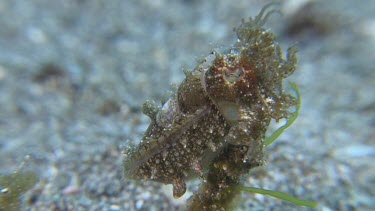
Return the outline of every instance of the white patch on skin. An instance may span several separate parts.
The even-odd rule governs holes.
[[[176,206],[181,206],[185,205],[187,201],[193,194],[191,191],[187,190],[185,194],[179,198],[177,199],[172,196],[173,194],[173,187],[170,183],[170,185],[164,185],[162,186],[162,190],[167,198],[169,198],[169,202]]]
[[[161,110],[158,113],[156,117],[156,120],[159,125],[165,127],[167,127],[172,124],[174,120],[176,115],[180,113],[180,108],[179,110],[178,102],[176,102],[175,98],[171,97],[163,106]]]
[[[235,124],[240,118],[239,109],[239,105],[235,103],[231,102],[219,102],[218,105],[217,105],[222,115],[224,116],[225,120],[231,124]]]

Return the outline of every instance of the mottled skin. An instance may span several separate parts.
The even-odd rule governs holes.
[[[186,178],[194,175],[199,176],[203,175],[203,169],[210,163],[215,153],[224,146],[223,139],[230,129],[230,125],[226,121],[209,98],[202,87],[200,81],[200,75],[191,73],[186,78],[177,91],[169,101],[167,101],[161,110],[155,112],[155,106],[147,102],[144,106],[145,113],[151,117],[152,122],[147,130],[141,143],[125,162],[125,174],[131,177],[141,179],[149,179],[167,184],[173,184],[173,191],[174,197],[178,198],[184,194],[186,190],[186,186],[185,182]],[[192,96],[197,96],[196,100],[190,100]]]
[[[235,31],[238,37],[238,41],[234,47],[224,52],[214,52],[205,59],[193,71],[185,73],[186,77],[177,90],[161,108],[150,102],[145,103],[143,109],[152,121],[139,146],[131,152],[126,153],[125,165],[125,174],[132,178],[158,181],[165,184],[173,184],[173,196],[177,198],[184,194],[186,190],[186,179],[193,176],[200,176],[206,179],[199,191],[189,200],[189,210],[215,210],[226,209],[235,196],[235,192],[230,188],[239,184],[240,178],[248,173],[250,169],[262,165],[263,161],[264,141],[265,133],[271,119],[279,120],[283,118],[288,118],[289,113],[288,109],[296,104],[294,98],[283,93],[282,80],[294,72],[296,65],[296,48],[289,48],[287,58],[283,59],[280,47],[275,41],[275,37],[273,33],[267,30],[263,26],[270,14],[277,10],[272,10],[262,16],[270,4],[264,7],[258,16],[242,23]]]

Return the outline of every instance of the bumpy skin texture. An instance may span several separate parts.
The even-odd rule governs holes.
[[[207,161],[212,159],[213,153],[218,151],[224,146],[223,139],[230,129],[229,125],[206,94],[200,83],[200,75],[189,74],[180,86],[178,90],[163,106],[155,115],[150,115],[152,122],[147,130],[141,143],[130,155],[129,159],[125,163],[125,172],[128,176],[139,179],[149,179],[167,184],[173,184],[173,191],[174,197],[178,198],[184,194],[186,190],[185,179],[190,176],[203,176],[202,170],[204,165],[207,165]],[[146,107],[156,107],[147,105]]]
[[[143,107],[144,113],[150,117],[152,121],[139,146],[130,152],[125,153],[126,157],[124,164],[126,175],[131,178],[157,181],[166,184],[173,184],[173,197],[181,197],[186,191],[186,180],[191,177],[203,176],[206,180],[202,185],[199,192],[190,199],[189,210],[218,210],[227,208],[230,201],[234,198],[235,194],[231,187],[238,185],[241,177],[248,173],[250,169],[262,165],[263,161],[264,141],[265,133],[272,118],[278,120],[289,117],[289,108],[295,105],[295,99],[291,96],[283,93],[282,80],[294,72],[297,61],[295,48],[289,48],[287,58],[283,59],[280,47],[275,41],[275,35],[262,26],[273,11],[263,14],[272,3],[264,7],[258,16],[243,22],[235,31],[238,37],[238,41],[234,47],[224,52],[214,52],[206,58],[192,72],[185,72],[186,77],[177,90],[161,108],[150,102],[146,102]]]

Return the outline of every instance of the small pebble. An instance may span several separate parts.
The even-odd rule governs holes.
[[[144,201],[142,200],[138,200],[135,205],[136,210],[137,209],[141,209],[143,207]]]

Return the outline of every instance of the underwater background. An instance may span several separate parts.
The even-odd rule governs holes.
[[[18,199],[8,199],[25,210],[178,210],[184,207],[184,202],[198,187],[200,180],[188,182],[188,193],[180,200],[172,198],[171,187],[157,183],[130,180],[123,177],[122,148],[139,144],[150,122],[149,118],[141,112],[141,105],[146,100],[159,101],[171,87],[171,83],[179,84],[184,77],[182,68],[191,69],[197,64],[196,60],[204,57],[215,49],[229,48],[237,39],[232,27],[240,25],[241,19],[256,15],[267,1],[235,0],[202,1],[194,0],[66,0],[62,1],[40,0],[0,0],[0,181],[18,170],[20,175],[28,175],[35,185]],[[299,118],[276,142],[266,149],[267,165],[251,172],[243,182],[247,186],[280,191],[302,198],[319,202],[317,210],[375,210],[375,1],[335,0],[282,0],[283,15],[272,15],[265,25],[275,32],[283,49],[295,44],[299,50],[299,69],[288,79],[300,85],[302,104]],[[274,198],[256,194],[242,193],[237,202],[239,210],[310,210]],[[277,124],[272,124],[269,131],[277,128]],[[0,194],[0,205],[5,202]]]

